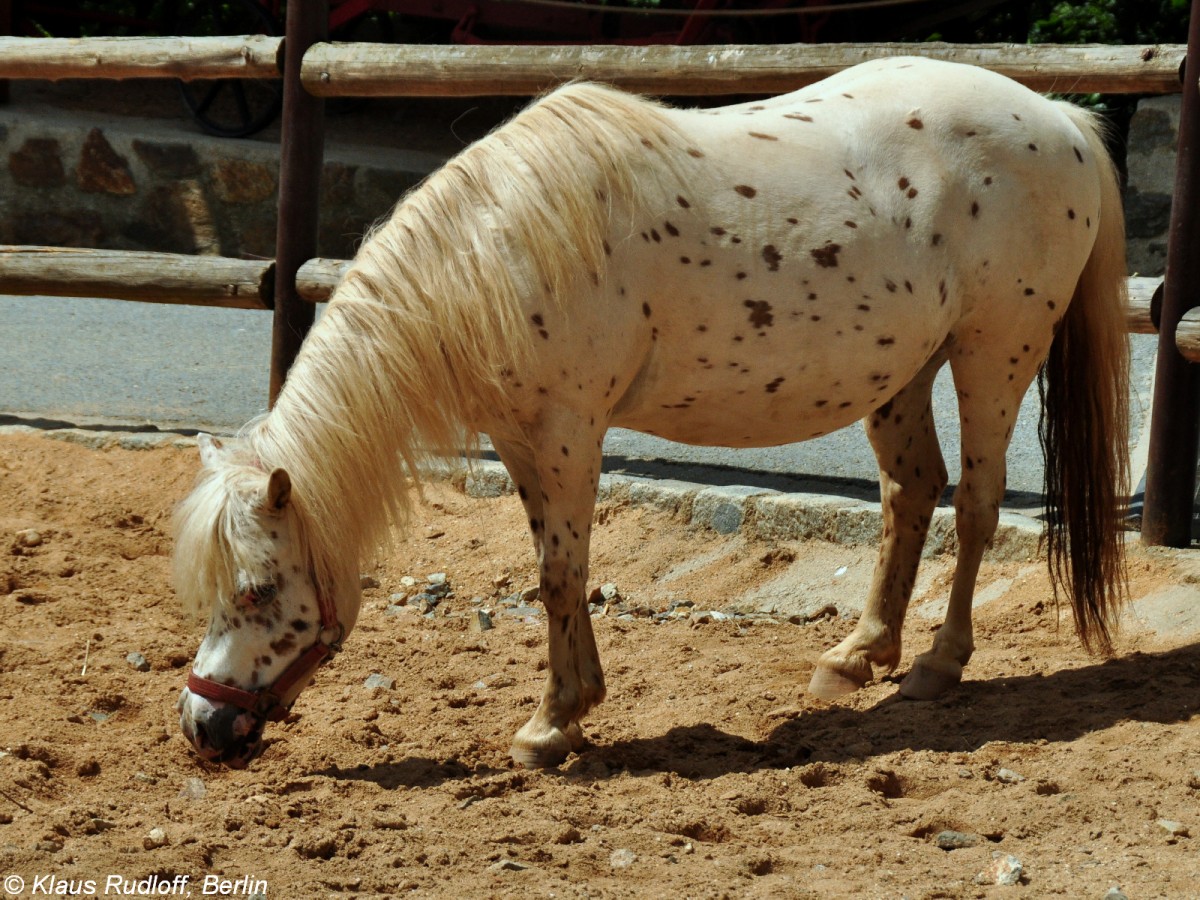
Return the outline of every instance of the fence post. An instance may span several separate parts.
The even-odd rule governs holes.
[[[0,0],[0,35],[12,35],[14,28],[14,19],[12,5],[12,0]],[[0,104],[8,103],[9,98],[9,82],[5,79],[0,79]]]
[[[296,273],[304,262],[316,255],[324,134],[324,101],[307,93],[301,82],[301,66],[305,52],[312,44],[324,39],[327,31],[328,0],[287,3],[285,39],[282,46],[284,86],[281,149],[270,383],[270,401],[273,405],[283,385],[287,373],[314,318],[314,306],[300,298],[296,288]]]
[[[1183,358],[1176,346],[1176,327],[1187,310],[1200,305],[1200,110],[1200,0],[1192,0],[1187,56],[1184,68],[1177,162],[1169,233],[1166,273],[1160,322],[1142,535],[1145,544],[1184,547],[1190,544],[1198,445],[1200,441],[1200,368]]]

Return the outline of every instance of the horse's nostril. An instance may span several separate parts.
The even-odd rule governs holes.
[[[197,721],[193,726],[191,736],[193,744],[199,749],[204,749],[210,746],[206,729],[202,723]]]
[[[216,708],[203,725],[210,746],[215,750],[224,751],[239,745],[242,741],[243,736],[238,734],[235,726],[238,719],[244,711],[233,705],[224,705]]]

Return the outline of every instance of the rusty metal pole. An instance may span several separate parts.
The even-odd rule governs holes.
[[[274,404],[302,342],[314,320],[315,308],[299,296],[294,279],[302,263],[316,256],[324,135],[324,100],[306,93],[300,78],[303,55],[312,44],[325,39],[328,19],[328,3],[324,0],[287,3],[285,37],[282,47],[284,85],[274,298],[270,385],[270,403]]]
[[[1200,0],[1192,0],[1188,47],[1184,71],[1177,163],[1169,233],[1166,274],[1162,304],[1142,532],[1145,544],[1184,547],[1190,544],[1198,450],[1200,446],[1200,367],[1185,360],[1176,347],[1176,330],[1180,319],[1189,309],[1200,306],[1200,80]]]

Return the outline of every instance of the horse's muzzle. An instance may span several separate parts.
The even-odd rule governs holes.
[[[265,719],[231,704],[210,701],[199,697],[184,688],[178,703],[181,730],[199,756],[207,761],[220,763],[233,768],[244,768],[261,752]]]

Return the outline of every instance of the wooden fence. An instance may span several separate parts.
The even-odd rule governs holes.
[[[0,79],[281,78],[285,87],[276,261],[257,262],[211,257],[38,247],[0,247],[0,293],[96,297],[274,310],[271,398],[275,397],[313,316],[313,304],[327,299],[347,262],[315,259],[317,195],[323,144],[322,98],[337,96],[438,96],[533,95],[575,78],[593,79],[644,92],[683,95],[774,93],[795,89],[867,59],[899,55],[917,55],[972,63],[998,71],[1040,92],[1179,93],[1187,48],[1179,45],[1109,46],[896,44],[735,46],[518,46],[508,47],[335,44],[325,42],[326,3],[289,3],[286,37],[66,39],[0,37]],[[1158,320],[1153,299],[1163,293],[1157,279],[1131,279],[1130,331],[1154,334]],[[1187,360],[1200,361],[1200,313],[1198,309],[1168,327],[1180,352]]]

